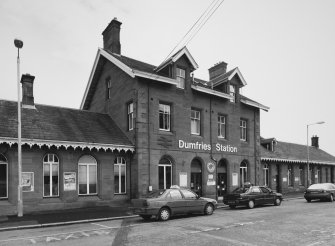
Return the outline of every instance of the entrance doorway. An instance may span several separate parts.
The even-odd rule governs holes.
[[[193,159],[191,163],[191,190],[193,191],[200,196],[202,196],[202,165],[200,161],[196,159]]]
[[[227,191],[227,164],[226,160],[220,160],[218,164],[217,171],[217,192],[218,200],[224,199],[223,198],[223,196],[226,195]]]

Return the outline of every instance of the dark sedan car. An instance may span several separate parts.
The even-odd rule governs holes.
[[[167,220],[172,216],[180,214],[185,214],[200,213],[208,215],[211,215],[217,206],[217,201],[213,199],[208,198],[200,197],[196,194],[190,190],[183,188],[179,188],[178,186],[174,186],[169,189],[153,191],[143,198],[131,200],[133,206],[132,209],[133,213],[140,215],[143,219],[147,220],[154,216],[159,219],[163,221]]]
[[[252,187],[244,188],[238,188],[236,189],[231,193],[224,197],[224,203],[228,205],[229,205],[230,208],[234,208],[237,206],[246,206],[250,208],[250,209],[254,208],[255,205],[272,204],[277,205],[275,206],[280,206],[283,199],[282,195],[281,193],[277,193],[271,190],[270,188],[262,186],[250,186]]]
[[[331,202],[333,202],[335,197],[335,185],[331,183],[320,183],[318,184],[314,184],[309,187],[308,188],[305,193],[304,196],[307,202],[311,202],[313,200],[327,200]]]

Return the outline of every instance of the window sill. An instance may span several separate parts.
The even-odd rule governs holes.
[[[159,134],[166,135],[174,135],[171,131],[159,130]]]

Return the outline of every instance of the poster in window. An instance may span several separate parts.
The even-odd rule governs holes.
[[[64,191],[71,191],[76,190],[76,173],[74,172],[64,172]]]
[[[179,175],[179,186],[182,187],[187,187],[187,172],[180,172]]]
[[[34,191],[34,173],[32,172],[22,172],[21,176],[21,180],[22,190],[24,192],[30,192]]]

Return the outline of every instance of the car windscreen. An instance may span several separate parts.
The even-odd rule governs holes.
[[[149,193],[144,196],[146,198],[156,198],[160,197],[165,194],[166,190],[156,190],[154,191],[153,191]]]
[[[322,189],[331,189],[331,184],[325,183],[318,183],[320,184],[315,184],[311,185],[308,189],[315,189],[313,190]]]
[[[236,188],[234,191],[233,189],[233,193],[249,193],[250,192],[250,188],[238,187],[240,188]]]

